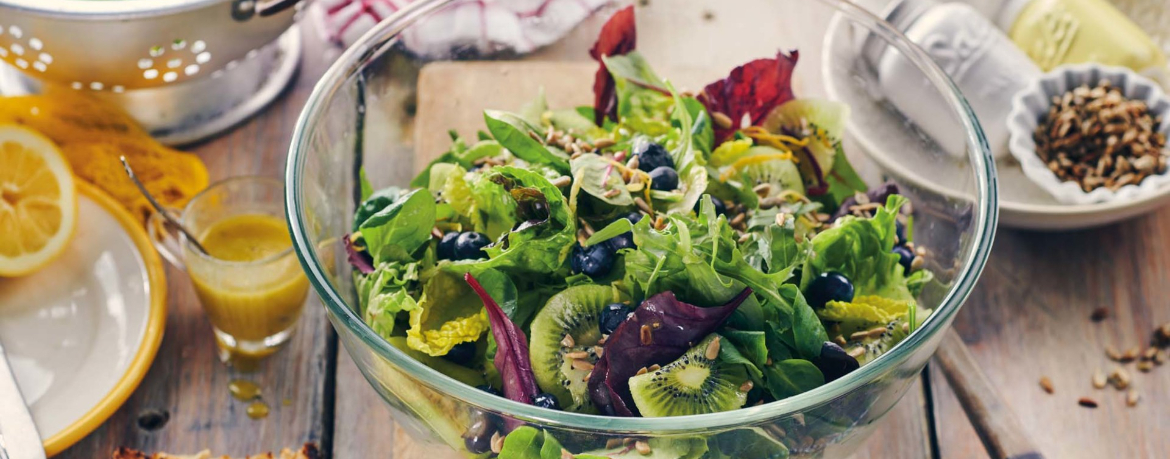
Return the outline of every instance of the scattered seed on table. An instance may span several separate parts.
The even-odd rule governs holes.
[[[1116,366],[1109,376],[1109,381],[1116,389],[1121,390],[1128,388],[1131,381],[1130,374],[1122,368]]]
[[[1098,408],[1098,402],[1092,398],[1086,397],[1082,397],[1078,399],[1078,405],[1089,408]]]
[[[1095,322],[1099,322],[1102,321],[1108,317],[1108,309],[1102,307],[1098,307],[1091,312],[1090,319]]]
[[[1140,354],[1140,348],[1136,346],[1128,349],[1122,356],[1122,361],[1129,362],[1137,359]]]
[[[1049,394],[1054,394],[1054,387],[1052,382],[1049,378],[1045,376],[1040,378],[1039,384],[1044,391]]]
[[[1108,381],[1105,373],[1098,369],[1094,373],[1092,377],[1092,384],[1094,388],[1098,389],[1102,389],[1107,386]]]
[[[1142,372],[1148,372],[1152,370],[1153,366],[1152,361],[1141,361],[1136,364],[1137,369]]]
[[[1114,348],[1110,347],[1105,347],[1105,353],[1108,358],[1115,361],[1121,361],[1121,356]]]
[[[1140,394],[1137,393],[1136,390],[1130,389],[1126,395],[1126,402],[1127,406],[1132,407],[1136,406],[1140,400]]]

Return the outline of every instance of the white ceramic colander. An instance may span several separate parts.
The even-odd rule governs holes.
[[[173,143],[191,142],[228,127],[259,109],[276,95],[292,76],[292,71],[299,56],[300,44],[294,25],[296,0],[15,0],[0,0],[0,60],[24,74],[25,86],[37,86],[31,83],[51,82],[86,91],[118,103],[155,134]],[[0,92],[13,93],[10,85],[0,85]],[[257,101],[260,94],[268,100]]]

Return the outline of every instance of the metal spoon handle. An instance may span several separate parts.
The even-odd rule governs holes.
[[[200,252],[206,255],[210,253],[199,243],[198,239],[170,214],[147,190],[133,171],[124,155],[119,157],[124,167],[125,171],[141,193],[151,205],[168,223],[172,225],[185,235],[189,242]]]

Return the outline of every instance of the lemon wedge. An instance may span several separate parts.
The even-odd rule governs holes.
[[[26,128],[14,125],[0,125],[0,276],[18,276],[34,272],[64,253],[75,231],[78,210],[74,178],[68,164],[59,149],[47,138]]]

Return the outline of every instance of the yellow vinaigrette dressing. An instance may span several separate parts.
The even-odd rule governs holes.
[[[189,263],[191,277],[197,294],[212,324],[235,339],[245,341],[258,341],[291,329],[301,314],[308,287],[307,280],[294,256],[287,252],[292,244],[283,219],[265,214],[244,214],[228,217],[212,224],[198,237],[210,256],[221,263]]]

